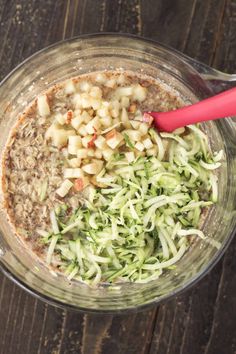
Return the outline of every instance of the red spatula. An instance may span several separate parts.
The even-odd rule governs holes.
[[[188,106],[175,110],[167,112],[148,112],[144,113],[144,122],[145,120],[145,115],[148,122],[148,115],[154,118],[154,125],[158,131],[172,132],[174,130],[180,127],[205,121],[214,120],[221,118],[232,116],[236,115],[236,88],[231,89],[201,101],[195,104]]]

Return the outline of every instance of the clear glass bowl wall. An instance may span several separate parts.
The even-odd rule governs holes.
[[[26,251],[23,246],[10,227],[3,209],[0,214],[0,246],[1,250],[0,259],[2,269],[11,278],[27,290],[49,302],[82,310],[89,311],[111,312],[142,308],[153,303],[157,303],[176,294],[195,282],[210,269],[223,252],[233,235],[235,224],[233,213],[236,204],[235,171],[236,131],[232,120],[228,119],[215,122],[209,122],[203,126],[208,133],[213,149],[217,150],[224,149],[225,155],[219,178],[219,201],[206,218],[203,227],[205,233],[222,244],[220,251],[210,244],[198,240],[178,264],[176,269],[165,273],[160,279],[146,284],[123,284],[90,288],[83,284],[76,282],[69,283],[61,276],[48,271],[43,264],[36,262],[31,253]],[[175,89],[192,103],[213,93],[209,85],[181,54],[154,43],[133,37],[109,35],[100,35],[73,39],[47,48],[28,59],[11,73],[1,84],[0,89],[0,152],[4,147],[8,134],[17,117],[32,100],[40,93],[54,84],[67,78],[94,71],[119,69],[130,70],[140,73],[144,73],[154,78],[158,78]]]

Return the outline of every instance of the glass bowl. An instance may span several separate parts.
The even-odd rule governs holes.
[[[14,233],[10,226],[3,208],[0,213],[0,265],[4,273],[29,292],[50,303],[86,311],[103,312],[117,312],[140,309],[151,304],[156,304],[177,294],[192,285],[210,270],[223,253],[233,236],[235,230],[236,220],[234,212],[236,204],[235,161],[236,151],[236,127],[232,118],[205,123],[204,128],[208,133],[213,149],[224,149],[224,159],[219,177],[219,202],[212,208],[203,225],[203,231],[211,238],[221,243],[220,250],[211,244],[198,240],[178,263],[176,269],[164,273],[159,280],[152,281],[146,284],[135,284],[129,283],[92,288],[78,282],[73,281],[69,284],[63,276],[50,271],[40,262],[36,262],[31,253],[26,251],[22,243]],[[109,34],[83,36],[58,43],[39,52],[27,59],[5,78],[0,85],[0,153],[2,152],[11,128],[18,116],[32,101],[38,94],[58,82],[70,77],[89,72],[104,70],[124,69],[146,74],[154,78],[158,78],[175,89],[192,103],[229,87],[236,80],[235,76],[221,73],[158,43],[132,36]]]

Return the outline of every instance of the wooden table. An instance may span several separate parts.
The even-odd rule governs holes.
[[[69,312],[48,305],[29,295],[0,274],[0,354],[65,354],[70,353],[97,354],[236,354],[236,240],[234,240],[223,258],[199,284],[182,295],[158,307],[154,307],[141,313],[116,316],[99,316]],[[0,77],[2,78],[24,59],[38,50],[59,40],[84,33],[109,31],[118,32],[125,32],[142,35],[168,44],[187,54],[219,69],[229,72],[236,72],[236,0],[230,0],[27,0],[0,0]]]

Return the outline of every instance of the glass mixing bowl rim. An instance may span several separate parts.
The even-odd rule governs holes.
[[[148,307],[163,303],[163,302],[173,298],[174,296],[179,295],[193,286],[207,274],[216,264],[223,255],[234,237],[236,229],[236,224],[231,232],[222,244],[222,246],[215,254],[205,267],[181,287],[176,289],[170,293],[140,305],[134,305],[123,308],[111,309],[103,309],[89,308],[72,304],[59,300],[48,295],[46,295],[30,286],[27,282],[19,278],[12,272],[8,268],[0,257],[0,270],[12,281],[30,294],[43,301],[50,304],[64,309],[75,310],[80,312],[109,314],[129,312],[135,312],[143,310]],[[148,44],[148,43],[165,50],[183,61],[191,70],[196,72],[201,77],[200,73],[190,64],[184,60],[189,58],[193,61],[198,62],[193,59],[167,45],[161,43],[155,40],[131,34],[122,33],[103,32],[105,33],[97,33],[81,35],[59,41],[41,49],[25,59],[10,72],[0,83],[0,88],[22,67],[36,57],[54,48],[59,47],[64,44],[74,42],[77,40],[83,40],[96,38],[123,37],[142,42]]]

